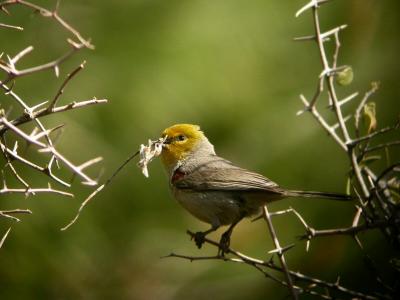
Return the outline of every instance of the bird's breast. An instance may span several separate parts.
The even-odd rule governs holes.
[[[173,195],[182,206],[194,216],[200,220],[207,223],[218,226],[231,224],[239,218],[241,214],[241,208],[239,204],[228,192],[214,191],[201,192],[186,190],[182,190],[172,187]]]

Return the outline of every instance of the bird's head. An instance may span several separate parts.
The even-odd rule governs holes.
[[[182,161],[193,155],[210,154],[215,154],[214,149],[198,125],[186,124],[177,124],[165,129],[162,134],[162,137],[166,139],[163,145],[163,150],[161,154],[162,163],[168,168],[173,168]]]

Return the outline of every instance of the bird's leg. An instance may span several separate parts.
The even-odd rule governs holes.
[[[228,230],[227,230],[221,235],[220,244],[219,242],[218,256],[224,256],[224,254],[228,252],[230,245],[230,238],[234,228],[243,218],[242,217],[236,221],[229,226]]]
[[[196,246],[200,249],[204,243],[205,241],[205,236],[210,233],[217,230],[219,227],[220,226],[215,226],[213,225],[210,229],[203,232],[196,232],[192,237],[192,239],[194,239]]]

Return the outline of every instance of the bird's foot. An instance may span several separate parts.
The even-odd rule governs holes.
[[[218,252],[218,256],[224,257],[222,256],[226,255],[224,254],[229,252],[230,242],[230,240],[231,232],[229,231],[223,233],[220,240]]]
[[[196,234],[195,232],[193,236],[192,234],[192,239],[194,239],[196,245],[200,250],[205,241],[205,233],[203,232],[196,232]]]

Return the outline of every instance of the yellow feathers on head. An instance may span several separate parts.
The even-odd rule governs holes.
[[[172,126],[165,129],[162,134],[162,137],[167,137],[163,150],[161,154],[162,161],[167,165],[175,165],[179,161],[185,158],[187,154],[191,153],[201,140],[205,138],[203,133],[198,125],[186,124],[177,124]]]

